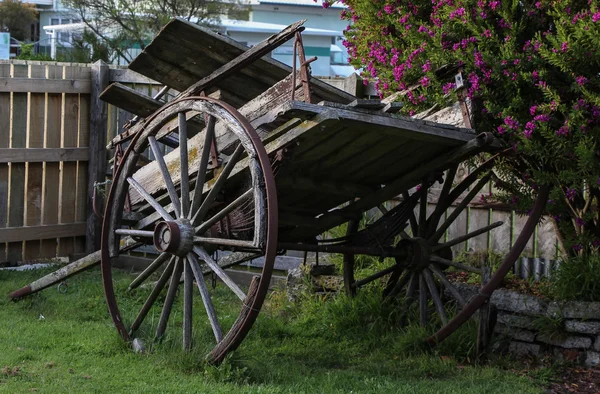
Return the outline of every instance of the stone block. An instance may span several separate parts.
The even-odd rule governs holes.
[[[592,351],[587,351],[586,353],[586,357],[584,363],[585,367],[596,367],[600,365],[600,353]]]
[[[597,336],[594,340],[593,350],[600,352],[600,336]]]
[[[560,362],[564,362],[577,363],[581,364],[585,358],[585,351],[576,349],[564,349],[559,347],[555,347],[553,353],[554,360]]]
[[[534,296],[522,294],[509,290],[503,289],[499,289],[492,294],[491,301],[500,310],[524,314],[534,316],[546,313],[548,303]]]
[[[494,332],[511,338],[515,340],[526,342],[533,342],[535,338],[535,333],[527,330],[515,328],[505,325],[501,323],[497,323],[494,329]]]
[[[588,337],[570,336],[564,337],[554,336],[550,336],[546,334],[539,334],[536,339],[538,341],[567,349],[585,349],[590,348],[592,344],[592,340]]]
[[[512,341],[509,346],[509,352],[519,356],[529,355],[538,356],[540,353],[540,349],[541,349],[540,345],[536,344]]]
[[[561,317],[569,319],[600,319],[600,302],[565,302],[561,303],[553,302],[548,305],[547,314],[552,317]]]
[[[566,331],[584,334],[600,334],[600,322],[571,320],[567,320],[564,327]]]
[[[536,318],[534,317],[508,313],[499,311],[497,317],[497,322],[507,325],[505,326],[513,327],[529,329],[534,329],[536,326]]]

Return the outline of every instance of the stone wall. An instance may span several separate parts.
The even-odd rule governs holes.
[[[497,314],[492,348],[496,351],[505,351],[517,355],[550,356],[559,361],[572,361],[592,367],[600,365],[600,302],[552,302],[530,295],[521,294],[514,291],[503,289],[497,289],[492,295],[491,304],[495,306]],[[461,286],[461,290],[465,292],[475,292],[475,289]]]

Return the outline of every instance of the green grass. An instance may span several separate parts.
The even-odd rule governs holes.
[[[207,325],[199,328],[203,315],[199,314],[193,337],[198,349],[186,355],[180,348],[181,306],[177,307],[168,331],[172,333],[145,354],[135,354],[119,340],[106,310],[98,271],[89,271],[69,280],[69,292],[63,295],[52,288],[16,303],[0,297],[0,393],[94,393],[325,393],[537,393],[543,391],[531,379],[489,366],[464,365],[472,353],[473,327],[467,327],[438,349],[431,351],[420,345],[428,330],[413,326],[399,331],[393,323],[396,316],[393,307],[381,305],[375,293],[365,292],[354,300],[338,297],[326,300],[317,297],[307,298],[301,306],[288,304],[281,293],[272,294],[257,323],[241,347],[219,368],[205,365],[202,352],[210,347],[211,332]],[[23,273],[0,271],[0,294],[6,294],[40,276],[41,272]],[[225,324],[231,324],[236,315],[233,299],[224,288],[218,287],[214,290],[216,307]],[[144,299],[144,295],[128,298],[123,305],[133,310]],[[118,276],[117,290],[121,294],[131,278],[125,273]],[[194,307],[200,313],[202,307],[198,296]],[[155,310],[148,320],[155,321],[159,312]],[[150,323],[145,329],[148,335],[152,331]]]

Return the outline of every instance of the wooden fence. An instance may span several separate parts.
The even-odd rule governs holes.
[[[91,206],[94,183],[104,181],[108,167],[106,145],[132,117],[130,113],[100,101],[97,96],[110,82],[120,82],[138,91],[153,96],[161,87],[155,82],[123,68],[112,68],[101,62],[92,65],[81,64],[21,61],[0,62],[0,262],[43,259],[75,253],[89,253],[99,248],[100,221],[93,213]],[[505,254],[513,243],[526,219],[507,209],[485,207],[472,203],[447,231],[446,238],[452,238],[502,219],[505,224],[491,232],[454,247],[455,253],[472,250],[481,251],[492,250]],[[539,224],[523,255],[530,257],[554,258],[556,254],[556,238],[551,223]],[[429,210],[434,208],[435,194],[434,190]]]

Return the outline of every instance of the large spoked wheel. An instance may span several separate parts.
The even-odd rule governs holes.
[[[116,173],[109,194],[103,223],[101,264],[105,294],[110,314],[120,335],[124,340],[133,341],[143,332],[153,331],[156,339],[162,339],[169,324],[181,281],[183,286],[182,337],[184,350],[192,347],[192,325],[201,319],[192,315],[194,281],[198,289],[204,308],[202,315],[214,335],[214,346],[206,358],[211,362],[218,363],[241,343],[253,324],[260,310],[269,286],[277,245],[277,201],[273,175],[268,156],[254,129],[233,107],[214,99],[203,97],[189,97],[169,104],[145,121],[144,127],[131,142]],[[129,284],[129,291],[140,288],[147,281],[152,289],[141,306],[120,308],[113,282],[112,265],[118,257],[121,237],[131,237],[154,247],[159,256]],[[226,289],[240,300],[241,307],[236,321],[223,324],[204,277],[209,274],[218,277]],[[224,269],[249,257],[264,256],[264,267],[260,276],[255,276],[246,292],[231,279]],[[160,140],[179,141],[179,147],[166,154]],[[147,319],[155,307],[161,311],[158,319]],[[145,165],[144,152],[155,160]],[[136,213],[124,215],[126,206]],[[221,255],[221,259],[214,258],[215,253]]]
[[[544,208],[548,190],[544,187],[540,192],[533,210],[520,235],[500,266],[494,273],[488,283],[481,288],[476,296],[470,299],[465,299],[451,279],[452,272],[471,272],[482,274],[482,267],[474,267],[454,261],[452,247],[475,237],[483,235],[504,223],[496,222],[452,239],[444,239],[446,232],[473,199],[490,180],[492,168],[498,156],[494,156],[461,180],[456,180],[458,164],[448,169],[434,210],[428,212],[429,189],[434,182],[430,179],[425,181],[411,192],[403,192],[403,200],[397,210],[404,217],[405,229],[400,232],[401,240],[399,246],[408,251],[405,258],[396,258],[395,264],[366,278],[354,279],[353,255],[346,255],[344,259],[344,274],[346,291],[351,294],[361,287],[373,281],[388,276],[382,296],[388,301],[399,300],[405,312],[417,302],[420,325],[434,324],[438,330],[428,339],[429,343],[434,344],[444,339],[452,333],[489,299],[491,294],[503,279],[531,236]],[[467,195],[460,201],[460,197],[468,190]],[[348,228],[356,232],[356,226]],[[446,215],[446,212],[450,208],[454,209]]]

